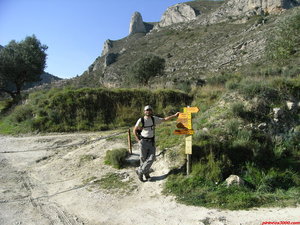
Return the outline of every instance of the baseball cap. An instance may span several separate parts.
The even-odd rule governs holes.
[[[151,106],[149,105],[148,105],[144,107],[144,111],[149,110],[153,110]]]

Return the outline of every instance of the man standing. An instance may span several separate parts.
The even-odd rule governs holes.
[[[173,115],[163,118],[158,117],[153,115],[153,110],[151,106],[147,105],[144,109],[144,117],[138,119],[133,131],[137,142],[140,144],[140,167],[136,172],[138,176],[139,180],[143,182],[143,175],[145,176],[146,180],[150,180],[150,169],[155,159],[156,148],[155,145],[155,126],[165,121],[167,121],[173,118],[178,117],[179,112]],[[140,136],[137,132],[141,131]]]

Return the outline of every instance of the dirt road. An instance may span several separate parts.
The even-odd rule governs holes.
[[[12,137],[6,136],[0,136],[0,225],[54,225],[58,224],[69,225],[85,224],[92,225],[130,225],[134,224],[159,225],[169,224],[174,225],[178,224],[219,225],[250,225],[281,221],[300,222],[300,208],[270,208],[236,211],[209,209],[178,204],[173,197],[161,195],[161,190],[170,166],[163,156],[159,156],[153,167],[154,181],[142,183],[138,181],[134,171],[134,167],[118,170],[104,164],[105,151],[126,146],[126,142],[116,138],[121,133],[116,132],[116,137],[110,132],[101,133],[57,134],[42,136]],[[99,186],[106,174],[116,174],[127,185],[125,190],[108,190]]]

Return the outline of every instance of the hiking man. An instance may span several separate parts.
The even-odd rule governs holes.
[[[156,148],[155,147],[155,126],[165,121],[167,121],[173,118],[178,117],[179,112],[173,115],[163,118],[158,117],[153,115],[153,110],[151,106],[148,105],[144,107],[144,116],[141,118],[139,118],[134,128],[133,132],[135,136],[136,140],[140,145],[140,167],[136,172],[138,176],[139,180],[143,182],[143,175],[145,176],[146,180],[150,180],[150,169],[155,159]]]

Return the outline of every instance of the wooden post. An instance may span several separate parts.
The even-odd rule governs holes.
[[[191,163],[192,147],[192,135],[186,135],[185,141],[186,147],[185,152],[187,156],[187,175],[189,175],[191,171]]]
[[[187,174],[188,176],[191,172],[191,168],[192,160],[191,162],[192,148],[192,135],[194,134],[194,130],[192,128],[192,113],[198,113],[200,109],[197,107],[192,107],[188,106],[183,108],[183,113],[180,113],[177,119],[177,126],[175,127],[180,128],[174,131],[174,134],[179,135],[186,135],[185,138],[185,153],[187,156]]]
[[[187,172],[186,170],[187,174],[188,176],[191,172],[191,154],[187,154]]]
[[[128,143],[129,153],[132,154],[132,149],[131,136],[131,132],[129,127],[128,132]]]

